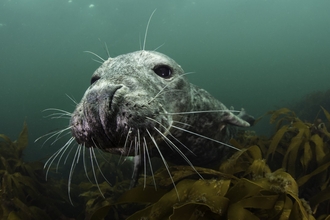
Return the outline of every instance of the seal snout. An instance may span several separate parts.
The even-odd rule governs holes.
[[[111,110],[113,100],[114,96],[117,91],[118,90],[124,86],[121,85],[109,85],[105,88],[100,88],[102,89],[96,88],[92,88],[86,95],[86,100],[85,104],[90,105],[96,105],[105,101],[108,103],[108,109]]]
[[[115,116],[117,111],[117,103],[120,96],[116,93],[124,86],[122,85],[104,84],[100,83],[96,83],[87,90],[85,94],[82,102],[78,104],[71,118],[72,134],[75,138],[78,143],[83,144],[87,147],[99,147],[106,144],[103,143],[112,143],[112,145],[116,145],[116,139],[113,131],[116,127],[116,118]]]

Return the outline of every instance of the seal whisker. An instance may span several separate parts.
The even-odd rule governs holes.
[[[92,151],[94,156],[97,167],[98,167],[101,174],[106,181],[107,182],[108,182],[110,186],[111,184],[107,179],[100,168],[99,164],[97,160],[97,158],[95,154],[94,148],[93,147],[93,151]],[[98,153],[104,160],[104,161],[108,162],[108,160],[104,157],[103,153],[105,153],[101,150],[100,150],[99,145],[98,147],[94,140],[93,138],[92,140],[95,146],[95,150],[96,148]]]
[[[87,170],[86,161],[85,157],[86,159],[86,152],[85,154],[86,148],[87,147],[83,146],[83,160],[82,158],[83,162],[83,165],[85,173],[86,176],[90,183],[92,183],[91,178],[90,180]]]
[[[126,157],[129,156],[130,151],[131,153],[132,144],[133,146],[133,141],[130,142],[129,150],[127,152]]]
[[[54,113],[48,116],[52,118],[50,119],[69,119],[72,117],[59,113]]]
[[[107,183],[111,186],[112,185],[105,176],[102,171],[100,167],[96,156],[95,153],[94,149],[91,150],[93,151],[91,151],[93,155],[95,162],[102,176]]]
[[[241,150],[235,147],[220,141],[216,140],[200,134],[190,131],[186,129],[181,128],[174,125],[172,125],[172,127],[185,132],[188,133],[193,134],[193,135],[201,137],[206,139],[220,144],[236,150],[238,151],[242,151]]]
[[[134,160],[133,170],[131,178],[130,188],[132,188],[136,185],[138,178],[141,165],[141,160],[142,160],[140,152],[140,145],[138,139],[140,137],[135,136],[134,139],[134,155],[133,162]],[[139,129],[138,131],[138,136],[139,134]]]
[[[67,161],[69,156],[70,155],[72,150],[73,150],[73,147],[72,147],[67,154],[63,163],[64,164],[66,164]]]
[[[49,170],[51,166],[55,160],[59,155],[60,153],[62,158],[63,155],[67,150],[74,139],[73,137],[71,138],[58,150],[46,161],[44,165],[44,169],[46,169],[46,173],[45,176],[46,181],[47,181],[48,175]],[[47,169],[46,168],[48,165],[48,168]]]
[[[66,114],[67,113],[54,113],[50,114],[46,116],[45,117],[45,118],[58,119],[62,118],[66,119],[70,119],[71,116]]]
[[[62,153],[58,160],[56,167],[56,172],[58,172],[58,170],[59,164],[64,154],[67,149],[67,147]],[[68,146],[71,145],[71,144],[74,140],[74,138],[70,138],[68,142],[66,143]]]
[[[160,150],[156,141],[152,135],[150,133],[148,129],[146,129],[147,132],[158,152],[168,173],[173,185],[177,195],[179,202],[180,200],[180,198],[177,190],[176,185],[174,181],[170,171],[169,168],[169,167],[163,155],[162,154],[161,150]]]
[[[52,164],[51,160],[52,161],[53,161],[52,159],[57,157],[57,155],[67,147],[67,143],[64,145],[49,157],[45,163],[43,167],[44,169],[46,168],[48,163],[51,162],[50,164]]]
[[[101,149],[97,147],[96,150],[97,148],[97,153],[102,157],[104,161],[108,162],[110,161],[106,158],[105,158],[104,154],[106,153],[102,150],[99,150]]]
[[[111,58],[110,55],[107,44],[108,43],[104,42],[104,48],[108,56],[108,58]],[[100,38],[99,37],[98,39],[101,44],[102,42]]]
[[[102,61],[104,62],[107,61],[100,56],[93,52],[89,51],[82,51],[88,53],[89,53],[95,56],[101,60]],[[95,60],[95,61],[100,62],[100,61]]]
[[[158,121],[153,119],[149,117],[145,117],[148,119],[153,121],[157,123],[166,130],[166,133],[167,131],[172,138],[173,138],[179,143],[187,150],[191,153],[196,156],[194,152],[193,152],[184,144],[173,135],[171,133],[168,128],[167,128],[159,122]]]
[[[63,113],[64,113],[69,116],[72,116],[72,113],[61,109],[55,108],[49,108],[45,109],[41,112],[52,111],[57,111]]]
[[[146,178],[147,174],[146,167],[147,169],[146,162],[146,147],[145,143],[142,143],[143,153],[143,161],[144,177],[144,187],[143,187],[145,190],[146,186]]]
[[[141,142],[139,128],[138,130],[138,151],[140,152],[137,152],[141,155],[141,159],[143,162],[144,178],[144,189],[146,186],[146,178],[147,174],[146,169],[146,147],[145,143],[142,143],[142,151],[141,148]]]
[[[193,164],[191,162],[179,148],[168,138],[160,131],[155,127],[154,128],[162,137],[162,138],[174,148],[176,152],[178,152],[183,159],[187,162],[198,175],[201,179],[204,179],[200,174],[195,168]]]
[[[93,157],[95,157],[94,151],[92,147],[90,147],[89,150],[90,159],[92,168],[92,170],[95,182],[99,191],[103,198],[105,198],[103,193],[102,192],[98,183],[98,181],[96,175],[94,166],[94,162],[93,161],[97,159]]]
[[[147,24],[144,38],[143,46],[142,50],[144,51],[145,49],[147,36],[148,32],[148,27],[149,29],[150,22],[154,13],[155,13],[156,9],[155,9],[150,16]]]
[[[208,113],[224,112],[233,112],[238,113],[242,111],[236,110],[232,110],[227,109],[223,110],[213,110],[197,111],[184,112],[168,113],[169,112],[163,113],[169,115],[174,115],[189,114],[193,114]]]
[[[121,164],[121,165],[125,163],[128,157],[130,157],[129,153],[131,149],[132,143],[132,142],[131,140],[129,149],[126,153],[125,158]]]
[[[160,48],[165,45],[165,42],[159,46],[152,51],[156,51]]]
[[[58,131],[54,131],[50,132],[47,134],[43,135],[35,140],[34,143],[35,143],[41,139],[45,137],[50,136],[42,143],[41,147],[43,147],[46,143],[48,141],[54,137],[56,136],[55,140],[49,145],[53,145],[55,142],[69,134],[71,134],[71,132],[68,132],[62,135],[63,132],[69,129],[71,129],[71,125],[70,127],[68,127]]]
[[[52,146],[54,144],[59,140],[67,135],[71,134],[71,132],[66,132],[66,133],[61,136],[60,137],[61,133],[58,134],[55,139],[51,144]]]
[[[103,64],[104,62],[96,60],[97,59],[91,59],[94,61],[98,63]]]
[[[67,94],[65,95],[76,105],[79,103],[72,97]],[[70,114],[72,115],[71,112]]]
[[[46,139],[47,140],[43,142],[42,146],[50,139],[58,134],[58,133],[63,132],[63,128],[62,130],[59,130],[53,131],[41,136],[36,139],[35,139],[34,143],[38,142],[39,140],[50,135],[52,135]],[[68,129],[67,127],[66,129]]]
[[[118,165],[119,165],[122,158],[124,152],[126,152],[127,148],[127,143],[129,136],[131,133],[131,129],[130,127],[127,133],[123,149],[125,150],[120,154],[120,157],[118,161]]]
[[[82,146],[80,145],[81,146],[77,145],[78,151],[78,155],[76,160],[76,164],[78,164],[81,156],[80,157],[81,153],[81,150]]]
[[[138,150],[137,144],[138,146],[137,141],[137,136],[135,136],[134,139],[134,156],[138,156],[139,155]]]
[[[77,148],[74,156],[72,162],[69,174],[68,183],[68,194],[69,200],[72,206],[73,204],[72,199],[70,194],[71,188],[71,183],[74,170],[76,166],[76,162],[75,161],[77,160],[79,149],[81,148],[81,144],[80,146],[79,144]]]
[[[138,154],[141,154],[141,149],[140,140],[141,142],[140,138],[140,134],[139,129],[137,129],[138,133],[138,137],[137,135],[138,139]]]
[[[47,108],[43,110],[42,111],[42,112],[51,111],[57,111],[69,114],[71,115],[72,113],[68,111],[62,109],[56,108]]]
[[[105,41],[104,44],[108,57],[109,58],[111,58],[108,48],[107,43]]]
[[[138,155],[140,155],[140,145],[139,140],[140,142],[139,137],[139,128],[137,131],[137,136],[135,136],[135,156]]]
[[[155,179],[152,165],[151,160],[149,153],[148,147],[147,144],[145,137],[143,137],[144,141],[145,148],[148,159],[148,164],[149,162],[150,171],[153,179],[154,187],[155,185],[155,190],[157,190],[157,187]]]
[[[194,127],[192,125],[182,122],[174,120],[172,121],[175,123],[176,123],[189,127]]]

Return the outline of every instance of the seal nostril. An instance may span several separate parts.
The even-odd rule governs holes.
[[[100,77],[98,76],[93,76],[91,79],[91,85],[95,83],[96,81],[100,79]]]
[[[109,100],[109,109],[111,109],[113,98],[115,94],[117,91],[118,90],[123,87],[121,86],[123,85],[118,85],[114,86],[111,86],[106,92],[108,96]]]

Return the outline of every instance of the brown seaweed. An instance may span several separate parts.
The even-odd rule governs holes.
[[[217,169],[196,167],[197,171],[205,178],[201,180],[194,170],[189,166],[170,166],[170,172],[176,185],[175,189],[165,168],[161,168],[154,175],[158,190],[155,190],[153,177],[147,177],[144,188],[144,178],[141,178],[137,187],[127,191],[129,182],[121,170],[116,166],[118,162],[116,158],[111,158],[111,162],[100,162],[102,170],[108,170],[112,177],[111,184],[105,181],[95,185],[82,178],[85,174],[83,170],[77,172],[77,177],[72,185],[72,197],[76,207],[69,205],[66,182],[52,179],[46,182],[44,175],[42,162],[25,162],[22,157],[24,150],[27,146],[27,127],[25,123],[17,141],[12,141],[5,135],[0,134],[0,170],[1,186],[0,197],[1,201],[0,216],[4,219],[68,219],[72,217],[76,219],[139,219],[143,218],[154,219],[305,219],[330,219],[329,211],[330,203],[330,153],[328,125],[330,121],[330,114],[326,109],[321,108],[326,122],[318,120],[311,122],[301,121],[294,112],[286,108],[275,111],[269,112],[271,124],[275,124],[275,133],[270,137],[258,136],[252,131],[241,131],[235,139],[230,140],[230,144],[242,150],[237,152]],[[100,172],[96,172],[97,178],[101,176]]]
[[[140,203],[149,204],[147,207],[131,215],[128,219],[139,219],[143,218],[154,219],[316,219],[330,219],[328,207],[330,198],[329,151],[328,134],[326,126],[301,121],[292,110],[284,108],[268,113],[271,115],[270,122],[276,125],[276,132],[270,138],[260,137],[249,131],[243,132],[238,138],[231,140],[231,144],[242,149],[222,164],[218,170],[202,168],[196,168],[205,179],[198,179],[190,167],[182,166],[172,166],[170,170],[176,185],[177,194],[168,177],[165,169],[159,170],[155,175],[157,187],[162,190],[152,194],[153,186],[148,186],[144,189],[142,185],[123,194],[116,204],[129,203]],[[330,114],[323,108],[324,115],[330,122]],[[316,194],[307,195],[310,189],[318,190]],[[147,183],[151,184],[153,179],[149,178]]]
[[[62,190],[55,190],[56,188],[46,183],[43,171],[43,163],[38,161],[34,162],[25,162],[22,157],[24,149],[27,147],[28,141],[28,131],[26,123],[24,123],[22,131],[16,141],[12,141],[6,135],[0,134],[0,178],[1,182],[0,189],[0,198],[1,202],[0,209],[0,213],[1,219],[28,219],[26,220],[51,219],[58,218],[63,215],[59,209],[60,205],[59,204],[63,201],[58,195],[62,195],[64,198]]]

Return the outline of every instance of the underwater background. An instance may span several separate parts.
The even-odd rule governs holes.
[[[0,121],[0,216],[17,219],[22,216],[27,219],[62,219],[99,219],[107,215],[109,219],[135,219],[157,213],[173,219],[182,219],[187,214],[205,214],[204,219],[239,219],[243,217],[251,219],[288,219],[315,219],[329,219],[330,202],[330,112],[330,1],[290,0],[155,0],[0,0],[0,90],[1,98]],[[156,8],[149,27],[146,45],[147,50],[156,50],[171,57],[179,63],[186,72],[195,72],[188,75],[190,82],[204,88],[228,107],[245,108],[247,112],[257,118],[268,113],[251,130],[241,131],[229,144],[241,149],[217,169],[197,168],[199,173],[206,176],[205,180],[196,180],[194,171],[189,167],[174,166],[170,167],[179,194],[191,190],[187,200],[182,200],[180,205],[170,189],[173,185],[165,169],[159,169],[155,175],[158,191],[152,186],[142,190],[142,184],[127,192],[132,169],[130,162],[119,166],[118,157],[108,155],[110,162],[102,162],[95,175],[89,170],[89,177],[101,178],[103,182],[95,184],[87,182],[82,165],[74,165],[72,156],[66,166],[61,163],[57,174],[54,166],[50,169],[47,182],[42,164],[69,139],[63,138],[54,142],[34,141],[41,136],[68,126],[68,119],[51,119],[45,109],[56,108],[72,112],[76,106],[70,98],[79,101],[90,83],[91,74],[101,65],[94,61],[95,57],[83,51],[91,51],[107,59],[106,43],[111,57],[141,49],[148,19]],[[67,179],[73,165],[77,166],[70,188]],[[102,168],[111,184],[102,179]],[[152,178],[148,177],[147,184],[152,185]]]
[[[227,106],[233,106],[237,109],[243,107],[255,117],[299,99],[308,93],[329,89],[330,75],[330,12],[330,1],[290,0],[263,1],[259,0],[207,0],[203,1],[181,0],[155,1],[111,0],[0,0],[0,67],[1,85],[0,132],[14,138],[21,129],[22,123],[25,119],[29,126],[29,141],[32,142],[41,135],[68,125],[68,120],[52,120],[44,117],[49,114],[41,111],[47,108],[58,108],[73,112],[74,104],[65,94],[79,101],[89,84],[91,75],[100,64],[92,60],[93,56],[82,51],[93,51],[106,59],[107,55],[103,42],[107,44],[111,57],[141,49],[147,21],[153,10],[157,9],[151,21],[147,38],[146,49],[153,50],[163,44],[158,51],[166,54],[178,62],[186,72],[195,72],[187,76],[191,82],[207,90]],[[38,159],[48,154],[49,147],[41,148],[41,143],[30,144],[25,153],[26,159]],[[60,146],[53,146],[54,150]]]

